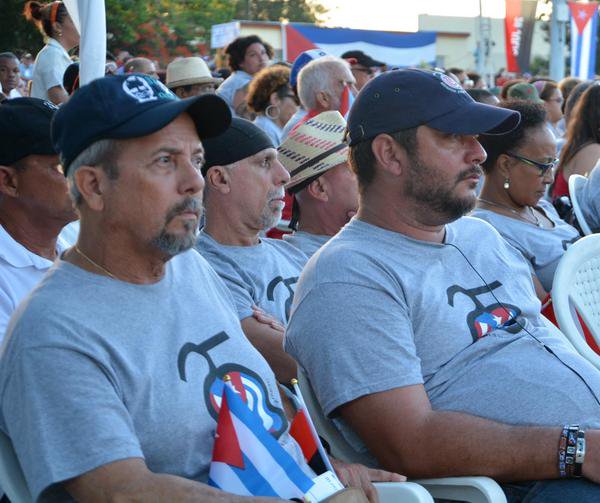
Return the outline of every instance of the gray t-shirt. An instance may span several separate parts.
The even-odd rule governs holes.
[[[600,425],[600,372],[563,342],[551,337],[540,316],[540,303],[535,294],[528,265],[519,252],[511,246],[487,223],[478,219],[465,217],[447,226],[444,245],[420,241],[354,219],[309,260],[301,276],[285,338],[285,350],[306,369],[325,413],[332,415],[339,406],[365,395],[411,385],[423,384],[434,409],[460,411],[512,424],[561,424],[572,422]],[[341,420],[336,423],[357,449],[364,449]],[[552,347],[553,355],[543,346]]]
[[[261,237],[259,244],[251,246],[230,246],[220,244],[205,232],[201,230],[196,248],[206,259],[225,282],[233,296],[240,321],[252,315],[252,306],[256,305],[285,324],[288,320],[296,284],[301,271],[308,259],[304,253],[282,240]]]
[[[473,211],[472,216],[483,219],[489,223],[513,246],[519,250],[530,264],[532,269],[547,292],[551,291],[555,271],[558,264],[568,246],[580,238],[579,232],[560,218],[552,204],[544,200],[540,200],[538,205],[554,224],[554,228],[541,228],[529,223],[485,209],[479,208]]]
[[[291,234],[283,234],[283,240],[297,248],[306,254],[309,258],[321,248],[331,237],[331,236],[313,234],[301,231],[297,231]]]
[[[262,418],[265,425],[298,460],[298,447],[287,433],[288,424],[282,409],[276,379],[266,362],[243,335],[229,291],[203,258],[192,250],[175,257],[167,263],[165,277],[155,284],[136,285],[93,274],[60,260],[19,308],[7,335],[8,343],[1,358],[0,373],[0,429],[11,437],[34,499],[44,491],[41,501],[72,501],[57,483],[111,462],[134,457],[143,457],[152,472],[172,474],[203,482],[207,480],[224,374],[229,373],[237,388],[252,395],[252,407]]]
[[[578,200],[587,223],[593,232],[600,232],[600,169],[597,165],[591,172],[587,181],[579,191],[578,194]]]

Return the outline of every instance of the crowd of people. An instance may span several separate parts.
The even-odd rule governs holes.
[[[0,360],[0,430],[10,438],[34,501],[246,501],[206,484],[226,375],[236,374],[235,388],[270,433],[308,476],[316,476],[289,430],[295,407],[286,390],[300,366],[306,371],[323,410],[354,449],[372,460],[369,467],[332,461],[341,480],[378,500],[372,481],[484,474],[499,481],[510,502],[597,501],[600,495],[600,372],[550,329],[541,311],[549,306],[556,267],[569,246],[582,236],[569,204],[568,179],[573,173],[588,176],[578,196],[589,227],[600,231],[600,84],[577,79],[517,78],[489,88],[481,75],[458,68],[394,69],[361,51],[349,50],[338,57],[316,48],[301,54],[291,63],[274,61],[273,49],[256,35],[236,38],[227,48],[229,72],[217,72],[200,56],[173,59],[164,70],[146,55],[107,57],[105,77],[80,86],[78,62],[68,55],[80,39],[64,3],[28,1],[23,15],[37,26],[47,43],[37,55],[0,52]]]

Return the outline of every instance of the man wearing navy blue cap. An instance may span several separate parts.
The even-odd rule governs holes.
[[[52,103],[35,98],[16,98],[0,105],[0,341],[4,335],[11,315],[21,301],[39,282],[50,267],[58,254],[67,248],[68,244],[60,234],[65,225],[78,218],[69,198],[67,184],[60,167],[58,156],[50,138],[50,124],[57,107]]]
[[[503,487],[510,501],[598,501],[600,486],[585,480],[522,482],[583,476],[600,482],[600,430],[600,416],[600,372],[559,337],[550,333],[541,316],[528,264],[490,225],[465,216],[475,205],[477,184],[486,154],[477,140],[477,133],[502,134],[518,125],[519,114],[474,102],[456,82],[441,73],[413,69],[388,72],[372,80],[360,91],[348,121],[349,158],[359,180],[360,204],[357,217],[311,259],[300,278],[285,339],[286,350],[306,369],[325,413],[343,419],[336,424],[356,448],[377,459],[386,469],[401,470],[416,478],[484,474],[512,484]]]
[[[310,473],[298,444],[289,436],[289,426],[274,374],[243,334],[230,293],[211,267],[194,250],[202,204],[204,150],[200,141],[221,133],[227,128],[232,117],[224,100],[211,94],[181,101],[157,80],[145,75],[129,74],[96,80],[78,90],[57,113],[52,125],[52,136],[70,184],[71,194],[82,219],[78,244],[64,253],[15,315],[0,362],[0,430],[10,437],[34,501],[236,501],[247,500],[206,485],[226,373],[231,374],[238,393],[252,395],[250,409],[260,417],[265,427],[304,470]],[[367,481],[369,471],[349,467],[344,472]],[[380,477],[398,481],[398,476],[383,471]]]

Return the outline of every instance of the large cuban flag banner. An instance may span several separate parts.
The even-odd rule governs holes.
[[[290,23],[285,26],[286,38],[287,60],[292,62],[302,51],[319,48],[332,55],[339,56],[348,50],[360,50],[367,54],[374,59],[385,63],[391,67],[405,67],[418,66],[424,64],[434,66],[436,61],[436,32],[398,33],[340,28],[321,28],[310,24]]]
[[[593,79],[595,74],[598,11],[598,5],[596,1],[590,3],[568,2],[571,15],[571,75],[583,79]]]

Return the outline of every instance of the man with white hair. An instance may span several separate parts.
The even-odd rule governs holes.
[[[324,111],[336,110],[340,112],[342,116],[346,116],[352,104],[356,90],[355,84],[356,80],[352,74],[349,63],[343,59],[332,56],[325,56],[310,62],[302,68],[298,75],[298,93],[301,104],[308,113],[297,125],[302,123]]]
[[[253,315],[256,307],[283,323],[287,323],[296,282],[307,259],[305,254],[293,246],[281,240],[261,237],[261,233],[273,227],[280,220],[284,198],[284,187],[291,177],[277,159],[277,153],[270,138],[259,128],[245,119],[235,118],[225,134],[204,141],[206,163],[203,168],[206,183],[205,194],[206,222],[198,240],[197,249],[208,261],[229,287],[234,299],[242,327],[247,337],[269,363],[279,381],[287,384],[296,374],[296,363],[282,350],[283,331],[278,327],[259,322]]]

